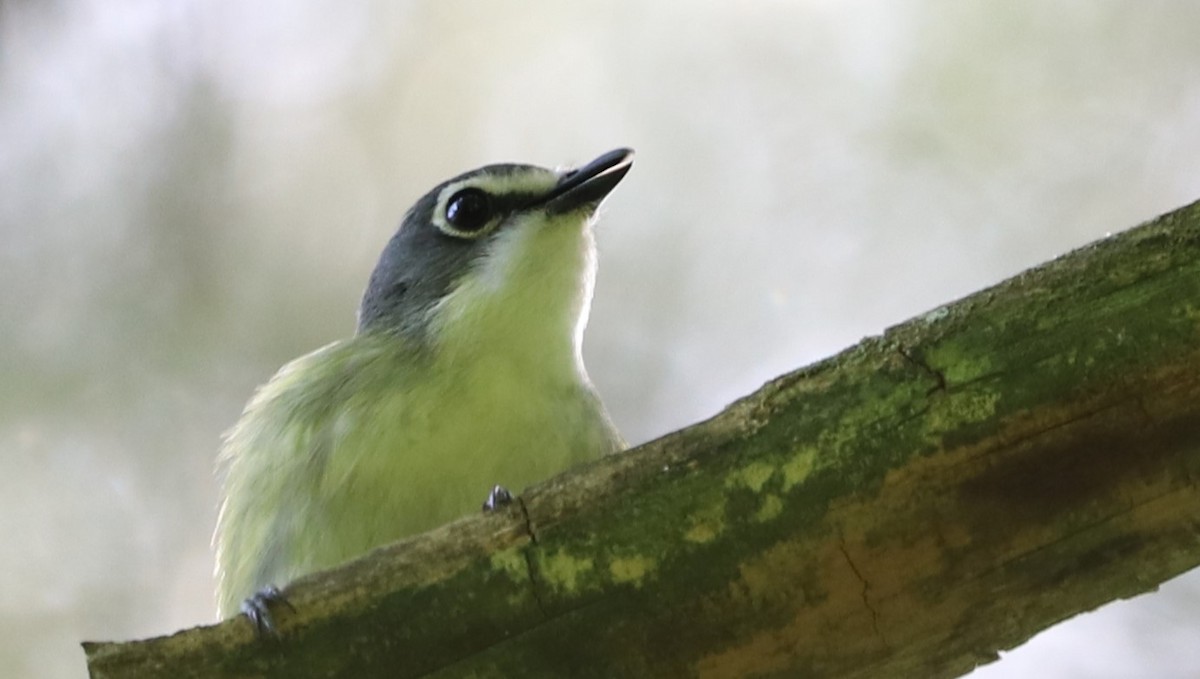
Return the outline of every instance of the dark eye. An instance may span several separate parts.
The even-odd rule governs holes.
[[[486,226],[493,216],[491,197],[482,190],[474,188],[466,188],[454,194],[448,201],[446,206],[445,217],[448,224],[455,229],[462,232],[474,232]]]

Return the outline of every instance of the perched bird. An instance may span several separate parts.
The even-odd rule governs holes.
[[[581,344],[593,290],[596,256],[591,226],[600,203],[630,170],[633,151],[620,148],[570,172],[516,164],[489,165],[443,182],[417,201],[385,248],[361,300],[356,334],[288,363],[253,396],[236,425],[226,435],[221,453],[223,496],[215,534],[219,616],[224,618],[242,611],[261,627],[276,585],[364,554],[373,548],[434,527],[475,510],[494,483],[518,488],[625,446],[589,380],[582,361]]]

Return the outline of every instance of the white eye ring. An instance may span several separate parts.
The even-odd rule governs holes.
[[[477,240],[496,229],[516,205],[509,199],[514,195],[535,197],[550,192],[559,180],[558,174],[546,169],[529,166],[513,166],[490,170],[486,168],[451,182],[438,192],[436,204],[430,216],[432,224],[445,235],[464,240]],[[466,218],[466,213],[460,216],[451,214],[468,208],[466,203],[452,210],[454,199],[481,195],[486,197],[485,204],[490,202],[490,215],[480,223],[467,221],[456,224],[456,220]]]
[[[499,213],[492,195],[483,189],[473,185],[460,183],[446,187],[439,197],[437,207],[432,215],[432,222],[441,231],[447,235],[461,239],[474,240],[489,232],[499,221]]]
[[[459,235],[474,236],[484,230],[495,218],[495,206],[491,196],[484,191],[474,187],[468,187],[457,192],[448,199],[444,212],[444,219],[446,226],[454,230],[453,235]]]

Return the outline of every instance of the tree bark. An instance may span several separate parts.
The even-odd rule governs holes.
[[[499,514],[472,517],[381,550],[343,567],[301,579],[285,590],[297,611],[278,610],[282,638],[257,641],[244,618],[140,642],[84,644],[92,677],[645,677],[954,677],[1060,621],[1109,601],[1146,592],[1200,561],[1200,202],[1098,242],[872,337],[823,362],[776,379],[707,421],[542,483]]]

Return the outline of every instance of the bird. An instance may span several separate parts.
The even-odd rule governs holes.
[[[253,395],[235,425],[225,434],[218,458],[222,480],[220,508],[214,535],[218,614],[221,620],[244,613],[259,630],[274,631],[269,606],[285,598],[278,587],[302,575],[338,565],[383,545],[436,527],[479,509],[479,498],[496,485],[520,488],[627,447],[585,370],[581,350],[597,271],[594,226],[599,206],[632,167],[633,150],[620,147],[574,169],[552,169],[526,164],[490,164],[444,181],[415,202],[385,246],[362,295],[354,334],[287,363]]]

